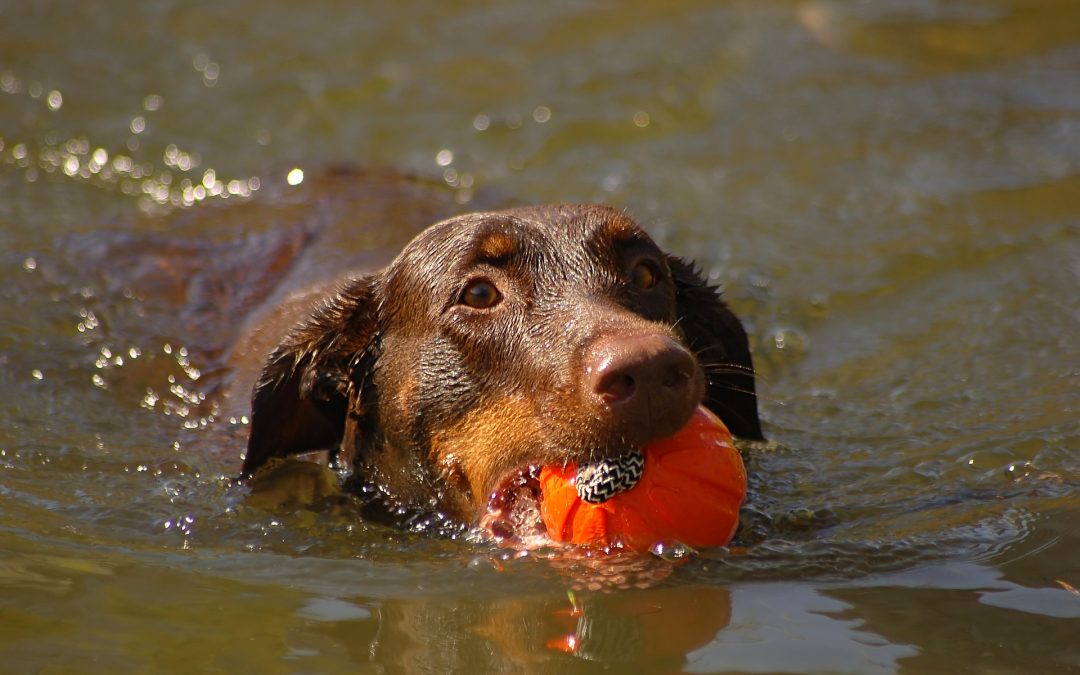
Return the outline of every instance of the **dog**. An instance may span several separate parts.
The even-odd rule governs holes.
[[[713,410],[737,437],[762,439],[750,346],[741,322],[690,261],[664,252],[627,214],[605,206],[557,204],[460,215],[434,224],[414,238],[388,266],[373,273],[352,275],[312,291],[323,299],[272,349],[254,386],[243,478],[253,477],[272,459],[323,450],[350,475],[345,486],[394,504],[370,508],[375,518],[403,509],[435,510],[457,521],[476,525],[493,503],[519,498],[530,467],[612,458],[680,430],[700,403]]]

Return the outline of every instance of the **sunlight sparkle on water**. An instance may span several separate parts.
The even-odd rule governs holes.
[[[201,53],[195,56],[192,64],[195,70],[203,74],[203,86],[212,87],[216,85],[220,72],[220,65],[210,59],[209,54]]]
[[[5,71],[0,76],[0,91],[9,94],[15,94],[19,92],[21,88],[21,83],[15,75],[9,71]]]
[[[92,161],[91,166],[93,171],[98,171],[106,165],[108,164],[109,154],[104,148],[97,148],[93,153],[91,159]]]
[[[249,198],[260,186],[258,177],[227,179],[208,167],[201,176],[182,176],[202,165],[199,154],[182,151],[173,143],[165,145],[163,156],[164,168],[155,165],[154,161],[136,159],[145,146],[154,146],[153,126],[143,113],[123,117],[131,134],[121,147],[93,144],[86,135],[64,139],[56,129],[47,129],[39,140],[29,143],[0,139],[0,152],[7,150],[9,156],[0,159],[23,170],[26,181],[35,182],[42,173],[60,175],[99,187],[118,189],[121,194],[137,198],[141,209],[145,211],[176,207],[187,208],[209,198]],[[10,70],[0,73],[0,92],[41,100],[58,119],[68,111],[67,96],[34,80],[26,85]],[[219,77],[219,65],[204,55],[196,58],[196,69],[202,73],[206,84],[210,87]],[[141,112],[154,113],[164,106],[164,98],[158,94],[146,94],[141,101]],[[124,146],[130,154],[124,156]]]

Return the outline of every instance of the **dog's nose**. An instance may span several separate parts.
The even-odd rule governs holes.
[[[600,404],[609,411],[615,424],[628,442],[640,444],[672,434],[685,424],[698,402],[702,392],[698,366],[689,351],[663,332],[641,334],[607,336],[598,340],[588,349],[585,357],[586,387]]]

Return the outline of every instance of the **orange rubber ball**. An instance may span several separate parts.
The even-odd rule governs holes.
[[[603,547],[618,547],[644,553],[658,544],[670,545],[677,542],[697,548],[721,546],[729,542],[738,526],[739,510],[747,491],[746,472],[740,455],[733,445],[730,433],[718,417],[699,405],[689,422],[673,436],[655,441],[643,447],[644,468],[636,485],[597,504],[582,501],[574,484],[579,468],[575,465],[542,467],[540,472],[541,494],[540,511],[549,536],[556,541]]]

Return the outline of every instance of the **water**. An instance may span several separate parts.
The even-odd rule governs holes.
[[[533,3],[516,5],[204,2],[0,2],[0,501],[0,663],[4,672],[262,671],[667,672],[1080,672],[1080,532],[1078,391],[1080,362],[1080,7],[1069,0],[918,2]],[[568,576],[542,554],[519,558],[474,542],[395,532],[358,522],[343,511],[265,511],[232,485],[245,428],[234,412],[217,409],[221,350],[236,327],[229,309],[252,301],[232,291],[257,287],[242,263],[286,248],[325,167],[337,163],[405,168],[445,183],[445,202],[405,213],[406,220],[478,204],[590,200],[626,207],[672,250],[695,257],[748,323],[761,376],[762,409],[770,444],[749,449],[755,523],[744,548],[697,555],[649,591],[568,594]],[[199,296],[178,295],[176,280],[144,273],[147,259],[174,261],[185,284],[196,274]],[[358,232],[357,245],[388,249],[405,231]],[[339,218],[349,190],[328,187],[320,217]],[[203,272],[182,266],[188,251],[213,252]],[[306,180],[292,189],[285,178],[299,167]]]

